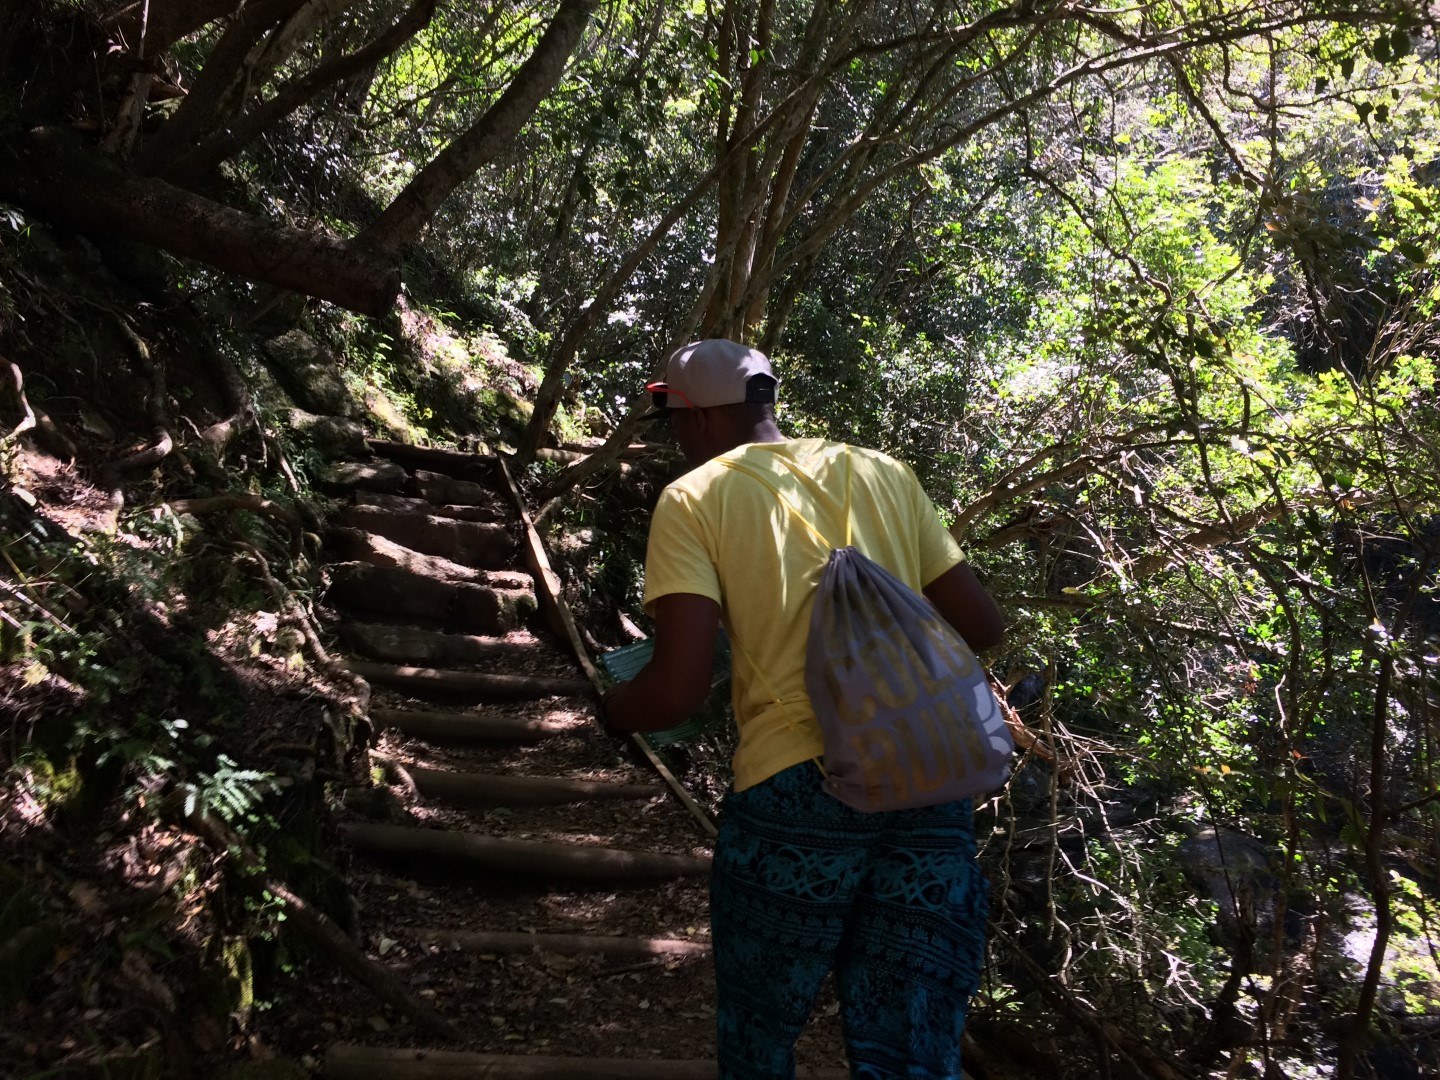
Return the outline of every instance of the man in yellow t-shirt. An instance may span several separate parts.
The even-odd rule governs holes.
[[[805,689],[805,655],[811,608],[829,551],[815,535],[850,535],[856,547],[930,600],[976,652],[999,642],[1004,622],[907,465],[877,452],[849,447],[851,480],[847,491],[843,443],[787,439],[774,421],[775,374],[764,354],[731,341],[713,338],[683,347],[670,358],[665,380],[649,386],[693,469],[664,491],[653,517],[646,563],[645,603],[656,627],[654,657],[635,679],[607,693],[603,708],[608,725],[616,731],[652,731],[674,726],[705,699],[717,628],[723,619],[734,654],[733,694],[739,734],[733,785],[722,812],[711,891],[721,1080],[793,1077],[795,1044],[826,972],[835,970],[852,1072],[858,1076],[959,1080],[961,1030],[983,960],[987,889],[975,859],[970,800],[908,810],[863,814],[821,789],[823,744]],[[724,463],[729,459],[763,475],[815,528],[800,527],[768,486]]]

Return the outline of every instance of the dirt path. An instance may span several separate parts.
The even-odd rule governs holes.
[[[326,599],[342,640],[375,690],[371,716],[379,732],[371,760],[378,784],[348,791],[340,831],[353,855],[348,872],[364,949],[463,1032],[464,1044],[440,1046],[337,975],[274,1021],[285,1049],[324,1064],[325,1075],[338,1078],[519,1077],[714,1077],[714,1006],[707,909],[708,835],[638,753],[595,728],[590,687],[572,655],[557,640],[535,632],[534,581],[522,570],[526,541],[493,458],[381,445],[375,462],[340,467],[335,478],[353,504],[342,513],[329,547],[347,561],[330,566],[333,585]],[[826,996],[800,1045],[802,1075],[846,1077],[833,998]]]

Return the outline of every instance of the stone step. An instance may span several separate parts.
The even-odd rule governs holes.
[[[488,572],[435,555],[426,555],[374,534],[351,528],[331,529],[327,534],[327,548],[341,559],[396,569],[440,581],[488,584]]]
[[[362,491],[397,494],[405,490],[410,482],[409,474],[402,466],[390,461],[370,462],[337,462],[330,465],[321,479],[321,486],[328,491]]]
[[[401,569],[358,562],[331,564],[331,582],[325,598],[329,605],[356,612],[414,619],[474,634],[503,635],[521,627],[535,610],[534,591],[501,589],[475,583],[442,581]]]
[[[437,695],[468,699],[475,702],[530,699],[553,696],[593,696],[595,692],[590,682],[584,679],[486,673],[393,665],[351,660],[346,663],[347,668],[372,683],[393,688],[414,696]]]
[[[433,472],[421,469],[413,470],[409,491],[413,494],[436,505],[455,505],[485,507],[493,505],[497,499],[497,493],[480,483],[457,479],[442,472]]]
[[[371,506],[353,505],[342,510],[338,518],[346,526],[378,535],[423,554],[435,555],[471,566],[497,570],[509,567],[516,551],[515,540],[507,526],[494,523],[465,521],[428,514],[396,512]]]
[[[609,957],[641,959],[653,956],[703,956],[712,952],[709,942],[675,939],[588,934],[568,934],[427,929],[411,931],[417,940],[482,953],[521,953],[540,952],[567,955],[601,955]]]
[[[438,447],[425,447],[388,440],[371,438],[366,441],[371,452],[377,456],[397,463],[411,470],[425,469],[460,478],[490,478],[495,466],[495,456],[487,452],[474,453]]]
[[[423,498],[366,491],[356,491],[353,502],[357,505],[364,505],[394,512],[417,514],[431,514],[435,516],[460,520],[496,523],[505,521],[509,516],[493,506],[437,504]]]
[[[560,805],[577,802],[612,799],[649,799],[664,795],[665,789],[658,785],[627,784],[553,777],[504,775],[415,767],[406,769],[423,797],[459,806],[483,806]]]
[[[486,744],[519,745],[532,744],[589,727],[588,723],[546,718],[523,717],[493,712],[404,710],[373,706],[368,710],[371,721],[379,728],[392,728],[412,737],[447,744]]]
[[[468,869],[487,875],[521,876],[532,879],[611,886],[648,883],[709,874],[710,858],[628,850],[569,843],[501,838],[470,832],[368,823],[345,823],[339,829],[350,845],[369,854],[432,867],[438,864],[454,869]]]
[[[539,642],[514,642],[499,638],[436,631],[413,627],[373,623],[347,622],[338,626],[340,641],[352,652],[367,659],[396,664],[412,664],[437,667],[472,665],[496,660],[517,661],[535,655],[547,647]]]

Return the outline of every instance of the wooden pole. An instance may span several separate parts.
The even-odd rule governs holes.
[[[543,613],[556,633],[569,644],[571,651],[592,685],[597,696],[603,694],[604,684],[601,674],[591,659],[563,595],[561,583],[550,562],[546,550],[504,458],[496,457],[496,463],[503,485],[508,492],[525,531],[523,546],[527,563],[530,567],[536,583],[536,597]],[[628,738],[696,820],[703,832],[712,839],[719,834],[715,824],[658,756],[643,735],[633,732]]]
[[[619,884],[637,883],[708,874],[711,865],[708,858],[572,844],[498,838],[481,834],[390,825],[353,823],[340,826],[342,833],[350,843],[373,854],[400,859],[442,863],[501,874],[521,874],[535,878]]]
[[[396,1050],[340,1044],[331,1048],[326,1057],[325,1070],[329,1080],[500,1080],[701,1080],[716,1080],[719,1068],[714,1060],[667,1060],[576,1058],[530,1055],[500,1055],[408,1049]],[[796,1073],[797,1080],[850,1080],[848,1068],[801,1068]]]
[[[607,799],[649,799],[663,794],[664,788],[657,785],[637,785],[563,778],[499,775],[424,768],[408,769],[421,795],[457,805],[487,806],[552,805]]]
[[[479,700],[518,700],[555,696],[588,696],[591,692],[591,685],[584,680],[548,677],[493,674],[384,664],[352,660],[346,662],[349,670],[371,682],[418,694],[447,694]]]
[[[422,929],[413,932],[420,941],[453,946],[480,953],[525,953],[533,951],[640,959],[659,956],[702,956],[711,953],[710,943],[702,941],[589,934],[559,934],[431,929]]]

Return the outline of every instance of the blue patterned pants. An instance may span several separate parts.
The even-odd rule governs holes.
[[[834,968],[852,1077],[874,1079],[960,1080],[960,1042],[969,999],[980,983],[989,888],[976,862],[970,800],[917,809],[868,814],[856,811],[822,791],[819,767],[807,762],[725,799],[710,888],[717,989],[719,1062],[721,1080],[788,1080],[795,1076],[794,1043],[809,1017],[824,976]]]

